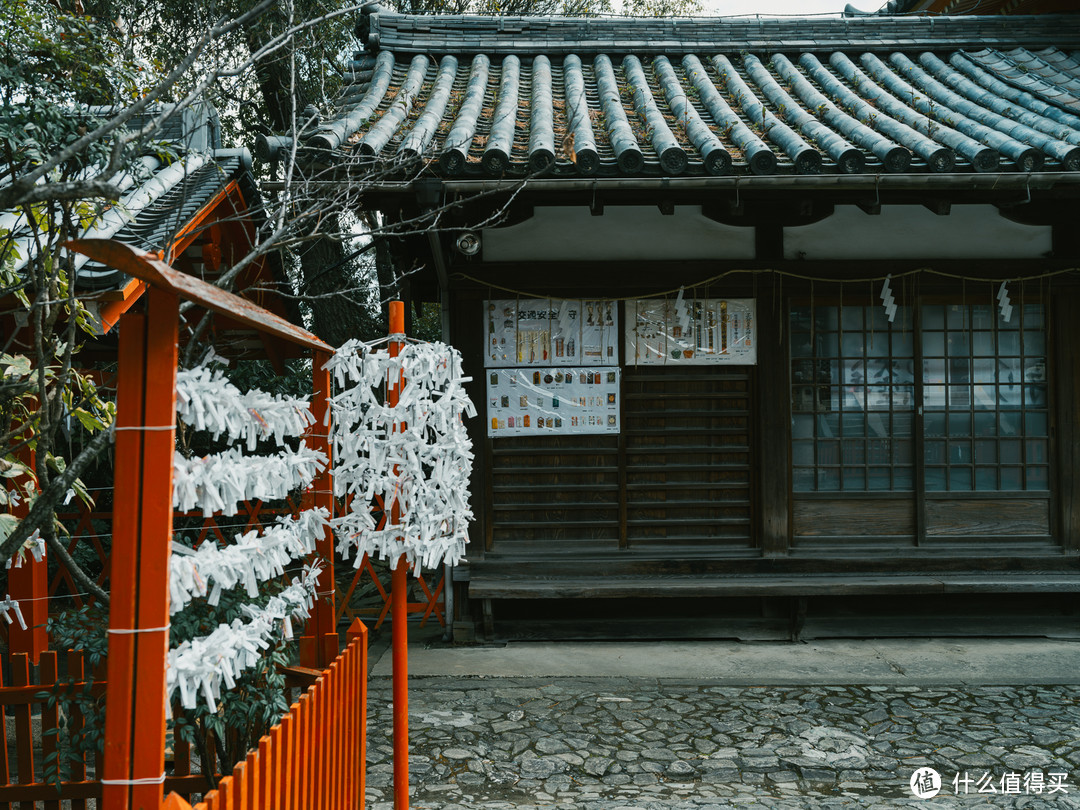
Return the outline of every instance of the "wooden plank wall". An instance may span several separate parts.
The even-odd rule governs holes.
[[[675,368],[625,368],[622,429],[626,439],[626,498],[628,507],[625,534],[628,547],[673,550],[677,547],[716,549],[722,547],[746,548],[753,545],[751,498],[751,367],[690,366]]]
[[[492,541],[499,553],[518,554],[615,550],[620,547],[662,550],[727,547],[746,548],[752,545],[751,426],[751,369],[744,367],[689,367],[677,369],[625,368],[623,378],[622,431],[620,436],[600,435],[504,438],[490,441]]]

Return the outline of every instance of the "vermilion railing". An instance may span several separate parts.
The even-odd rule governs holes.
[[[290,712],[261,739],[257,750],[248,754],[246,761],[237,765],[232,775],[220,780],[217,790],[210,792],[193,810],[254,810],[264,808],[285,810],[363,810],[366,767],[366,711],[367,629],[356,619],[348,632],[349,640],[344,650],[291,708]],[[174,792],[164,801],[163,810],[192,810],[191,806]]]

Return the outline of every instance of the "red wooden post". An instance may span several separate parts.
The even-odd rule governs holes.
[[[406,557],[402,554],[392,572],[392,653],[394,810],[406,810],[409,806],[408,726],[407,596],[408,582],[408,566]],[[389,355],[396,358],[404,345],[404,302],[392,301],[389,305]],[[388,404],[391,408],[397,405],[403,378],[388,381]],[[395,500],[391,512],[390,525],[398,525],[401,515],[399,502]],[[397,425],[396,430],[404,429],[405,425]]]
[[[57,752],[59,725],[59,704],[55,702],[51,704],[47,702],[41,706],[41,740],[43,764],[51,758],[55,759]],[[44,687],[48,686],[51,690],[55,688],[58,673],[57,662],[57,653],[53,651],[46,651],[41,655],[39,677],[39,684]],[[60,810],[60,804],[59,797],[44,802],[44,810]]]
[[[47,555],[38,561],[27,553],[19,566],[8,570],[8,591],[11,597],[17,601],[27,626],[25,630],[16,622],[9,627],[9,653],[27,653],[31,664],[38,665],[40,654],[48,648],[46,625],[48,614],[48,574]],[[35,462],[35,453],[27,446],[17,452],[18,459],[33,469]],[[10,510],[17,518],[24,518],[29,511],[31,505],[24,500]],[[17,442],[25,437],[18,437]]]
[[[367,628],[359,619],[355,619],[347,632],[352,659],[352,671],[348,682],[350,691],[355,689],[358,704],[354,704],[351,720],[353,732],[349,735],[351,739],[358,740],[354,749],[350,749],[353,757],[351,764],[355,781],[355,801],[348,806],[364,810],[366,795],[367,690]]]
[[[36,780],[35,773],[34,740],[31,712],[31,703],[20,705],[12,705],[12,712],[16,741],[16,765],[18,784],[33,784]],[[30,671],[28,657],[24,654],[12,654],[9,660],[14,687],[25,687],[31,685]],[[33,809],[33,802],[19,802],[19,810]]]
[[[111,587],[103,797],[104,810],[158,810],[162,803],[166,690],[165,679],[168,645],[168,568],[172,523],[172,468],[175,439],[175,404],[179,303],[177,294],[152,287],[148,292],[147,315],[124,314],[120,335],[117,417],[114,526]]]
[[[307,626],[307,633],[300,640],[301,665],[313,668],[326,668],[334,659],[340,650],[336,626],[333,534],[328,528],[316,543],[316,551],[312,558],[322,562],[322,570],[319,576],[315,606]],[[329,439],[329,426],[326,422],[331,391],[331,373],[323,367],[330,358],[329,352],[313,351],[313,393],[311,409],[316,423],[307,431],[307,442],[312,449],[321,451],[332,461],[332,450]],[[310,490],[304,495],[304,508],[323,507],[334,517],[332,464],[315,477]]]
[[[85,667],[83,651],[67,651],[67,668],[69,681],[82,682],[85,677]],[[80,709],[76,706],[71,709],[68,727],[68,734],[75,738],[81,735],[84,725],[83,717]],[[79,782],[86,780],[86,753],[84,752],[79,760],[69,764],[69,777],[71,781]],[[70,803],[71,810],[86,810],[86,799],[72,799]]]

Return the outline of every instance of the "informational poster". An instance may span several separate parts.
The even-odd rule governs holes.
[[[680,296],[675,299],[644,299],[626,302],[626,364],[631,365],[748,365],[756,363],[756,332],[755,301],[751,299],[691,299]]]
[[[549,366],[542,368],[497,369],[488,371],[487,396],[488,435],[492,437],[573,434],[618,433],[620,428],[619,367],[561,367]]]
[[[592,300],[529,299],[506,299],[485,301],[485,367],[617,365],[618,315],[616,302]]]

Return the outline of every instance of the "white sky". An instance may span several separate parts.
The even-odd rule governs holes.
[[[831,13],[837,14],[842,11],[848,0],[703,0],[703,13],[707,15],[808,15]],[[865,11],[875,11],[885,0],[851,0],[854,6]]]

